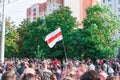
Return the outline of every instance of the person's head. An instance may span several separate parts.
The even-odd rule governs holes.
[[[2,76],[1,80],[16,80],[16,78],[15,74],[9,71],[6,71]]]
[[[76,78],[78,78],[79,79],[87,70],[88,72],[88,68],[87,65],[83,64],[80,64],[77,69],[76,72]]]
[[[30,73],[26,74],[25,73],[21,79],[22,80],[36,80],[36,76]]]
[[[46,70],[48,67],[47,62],[46,61],[42,63],[43,66]]]
[[[21,62],[20,66],[21,64],[21,66],[25,66],[25,62]]]
[[[35,69],[31,68],[26,68],[23,73],[26,74],[30,73],[34,75],[35,75],[36,71],[35,73]]]
[[[68,69],[73,70],[74,70],[74,65],[72,64],[68,64],[67,67]]]
[[[106,80],[118,80],[120,79],[116,76],[108,76]]]
[[[106,63],[107,62],[105,58],[103,61],[103,63]]]
[[[57,80],[57,78],[55,74],[53,74],[50,76],[50,80]]]
[[[35,69],[35,64],[34,63],[30,63],[29,67]]]
[[[36,77],[38,80],[42,80],[41,79],[43,75],[43,73],[40,69],[36,69]]]
[[[15,73],[15,72],[14,68],[15,69],[12,65],[11,67],[8,67],[7,71],[9,71],[13,73]]]
[[[101,71],[105,71],[105,66],[103,65],[101,65]]]
[[[67,76],[62,79],[60,80],[77,80],[71,77]]]
[[[80,80],[101,80],[99,74],[93,70],[92,70],[85,72],[80,78]]]

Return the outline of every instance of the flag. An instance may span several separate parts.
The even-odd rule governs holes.
[[[46,36],[45,40],[51,49],[56,43],[57,42],[63,39],[62,34],[61,28],[59,28],[57,29]]]

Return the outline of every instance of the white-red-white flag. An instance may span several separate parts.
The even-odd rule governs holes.
[[[51,49],[56,43],[57,42],[63,39],[62,34],[61,28],[59,28],[57,29],[46,36],[45,40]]]

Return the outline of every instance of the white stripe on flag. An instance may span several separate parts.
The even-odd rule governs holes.
[[[57,42],[63,39],[62,35],[61,28],[59,28],[57,29],[46,36],[45,41],[47,41],[47,43],[51,49],[56,43]]]

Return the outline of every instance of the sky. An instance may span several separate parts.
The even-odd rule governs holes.
[[[46,1],[47,0],[10,0],[11,2],[10,3],[6,5],[6,15],[7,17],[11,17],[11,21],[15,22],[16,25],[19,25],[23,20],[24,19],[26,18],[26,9],[30,7],[34,4],[38,3],[42,3]],[[0,11],[2,14],[2,5],[0,5]],[[8,0],[6,0],[6,1],[7,1]]]

